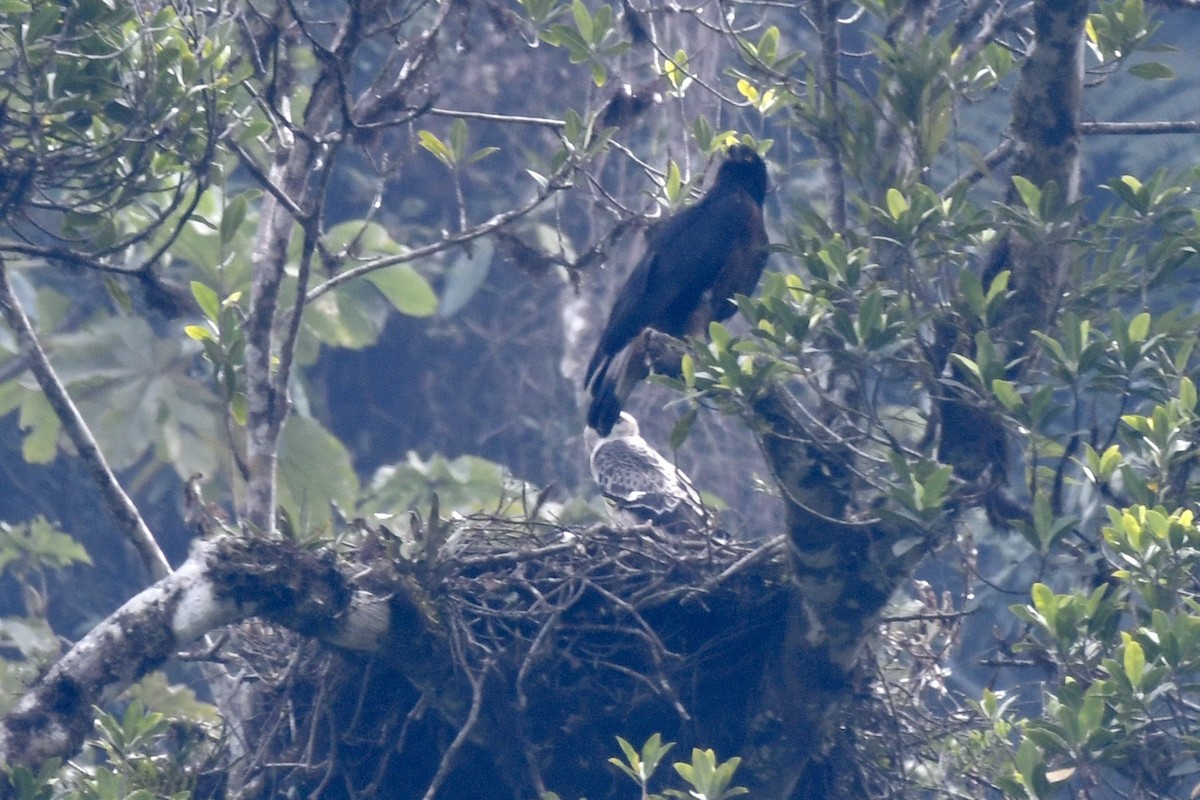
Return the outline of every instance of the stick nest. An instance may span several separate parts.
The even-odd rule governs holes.
[[[670,534],[649,525],[623,529],[600,525],[576,531],[544,523],[479,516],[463,520],[446,539],[427,578],[427,588],[450,637],[458,667],[477,677],[493,668],[510,675],[518,708],[526,708],[532,686],[556,694],[568,691],[593,700],[600,694],[613,703],[630,703],[647,692],[669,701],[683,720],[690,716],[679,686],[696,683],[694,673],[728,656],[740,639],[762,647],[764,628],[778,621],[785,591],[780,581],[783,556],[782,538],[765,544],[733,541],[705,530]]]

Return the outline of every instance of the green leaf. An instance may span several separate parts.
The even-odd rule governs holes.
[[[1016,759],[1016,767],[1021,778],[1021,782],[1032,798],[1046,796],[1049,785],[1045,778],[1046,770],[1042,754],[1034,742],[1028,738],[1024,738],[1018,748]]]
[[[1039,211],[1041,203],[1042,194],[1038,187],[1024,177],[1019,175],[1013,175],[1012,181],[1017,191],[1028,211],[1035,215],[1039,215]]]
[[[1195,411],[1197,403],[1197,390],[1193,381],[1187,377],[1183,377],[1180,381],[1179,401],[1182,408],[1187,411]]]
[[[987,308],[986,299],[980,278],[972,271],[965,269],[959,275],[959,293],[967,303],[970,309],[978,319],[985,320]]]
[[[196,300],[201,310],[207,318],[215,323],[219,319],[221,303],[217,294],[213,289],[198,281],[191,281],[190,285],[193,296]]]
[[[1101,694],[1103,682],[1097,680],[1089,689],[1079,706],[1076,718],[1078,723],[1078,732],[1080,740],[1077,744],[1085,744],[1100,731],[1105,707],[1104,700]]]
[[[1143,648],[1137,641],[1131,638],[1127,638],[1124,648],[1123,659],[1123,666],[1125,674],[1134,688],[1140,688],[1144,674],[1146,660]],[[1128,637],[1128,633],[1123,635]]]
[[[1101,456],[1099,462],[1099,474],[1102,479],[1106,480],[1110,478],[1122,460],[1122,455],[1119,445],[1114,444],[1109,446]]]
[[[655,733],[643,745],[640,756],[642,778],[648,780],[655,772],[660,762],[674,746],[674,742],[663,743],[661,734]]]
[[[692,134],[701,150],[708,153],[714,136],[713,128],[704,115],[698,115],[693,124],[692,129]]]
[[[684,199],[683,194],[684,183],[679,165],[674,159],[670,159],[668,162],[664,187],[664,193],[668,202],[672,207],[676,206]]]
[[[428,281],[410,265],[400,264],[370,273],[365,279],[378,289],[397,310],[406,315],[417,317],[431,316],[437,311],[438,298]]]
[[[495,146],[489,146],[480,149],[471,155],[467,160],[467,164],[472,164],[482,160],[487,157],[497,152],[499,152],[500,148]]]
[[[49,402],[41,392],[34,391],[27,393],[21,406],[18,421],[19,426],[25,435],[22,441],[22,454],[25,461],[31,464],[48,464],[54,461],[57,454],[57,441],[61,424]]]
[[[893,186],[887,190],[886,197],[886,202],[889,213],[893,220],[899,220],[902,215],[908,210],[910,206],[907,200],[901,192]]]
[[[228,245],[233,240],[246,217],[248,206],[248,198],[244,192],[235,196],[226,207],[222,216],[220,226],[220,237],[223,244]]]
[[[941,465],[934,469],[919,482],[920,492],[921,510],[936,509],[942,506],[954,469],[948,465]]]
[[[1056,596],[1048,586],[1040,582],[1035,582],[1031,588],[1031,596],[1033,607],[1049,624],[1052,632],[1058,608]]]
[[[340,347],[359,349],[370,346],[377,342],[393,310],[391,303],[368,281],[353,281],[319,297],[306,305],[303,320],[305,332],[313,335],[321,342]]]
[[[718,351],[727,350],[731,339],[731,336],[725,326],[719,322],[715,321],[709,323],[709,336]]]
[[[1014,382],[995,378],[992,382],[992,387],[993,393],[1009,413],[1015,413],[1022,407],[1023,403],[1022,399],[1017,390]]]
[[[1147,62],[1136,64],[1129,67],[1129,72],[1136,77],[1146,80],[1167,80],[1174,79],[1176,76],[1174,71],[1166,65],[1158,62]]]
[[[996,275],[988,288],[986,298],[989,306],[998,298],[1003,296],[1007,292],[1009,281],[1011,274],[1011,270],[1003,270]]]
[[[1129,338],[1131,342],[1140,342],[1145,340],[1148,335],[1150,329],[1151,317],[1148,312],[1142,312],[1135,316],[1130,322],[1128,329]]]
[[[294,414],[286,422],[282,433],[279,458],[280,502],[297,529],[311,530],[328,526],[333,504],[347,511],[354,509],[360,488],[349,453],[341,442],[314,419]]]
[[[693,407],[683,414],[673,427],[669,439],[669,443],[672,450],[679,450],[685,442],[696,419],[698,412],[698,408]]]
[[[418,132],[418,141],[421,146],[436,157],[447,166],[453,168],[454,166],[454,158],[452,150],[435,135],[431,132],[426,130],[422,130]]]
[[[665,76],[676,91],[682,93],[691,80],[687,72],[689,65],[687,53],[682,49],[678,49],[674,55],[664,61],[663,70]]]
[[[440,318],[449,318],[462,309],[476,294],[485,281],[489,273],[494,250],[493,246],[487,239],[475,241],[470,252],[464,251],[457,255],[447,271],[445,276],[437,314]]]
[[[982,372],[978,364],[974,361],[958,353],[952,353],[951,358],[954,362],[974,376],[976,379],[982,383]]]
[[[755,48],[758,58],[766,64],[771,65],[776,61],[777,48],[780,37],[780,32],[778,26],[771,26],[766,30]]]
[[[345,253],[357,257],[361,256],[368,257],[380,255],[397,255],[405,252],[405,248],[394,240],[383,225],[375,221],[363,222],[356,219],[333,225],[324,235],[324,242],[327,248],[336,253]]]
[[[593,29],[592,18],[587,9],[586,5],[580,0],[573,0],[571,8],[575,24],[581,36],[585,42],[591,43],[593,38]]]
[[[451,126],[450,137],[450,148],[454,158],[455,163],[460,163],[463,159],[466,153],[467,131],[467,125],[464,119],[460,117],[454,120]]]
[[[690,389],[695,387],[695,366],[694,359],[690,353],[685,353],[681,359],[680,367],[685,386]]]

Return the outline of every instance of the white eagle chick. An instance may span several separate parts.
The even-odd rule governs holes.
[[[685,473],[662,456],[641,437],[636,418],[622,411],[607,437],[602,437],[591,426],[585,429],[585,443],[589,450],[591,473],[602,494],[615,505],[614,522],[625,525],[650,523],[674,534],[708,529],[710,518],[699,493]]]

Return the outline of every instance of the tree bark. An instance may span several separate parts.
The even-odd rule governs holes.
[[[1084,69],[1084,36],[1089,4],[1084,0],[1040,0],[1034,3],[1034,47],[1022,67],[1013,100],[1012,133],[1016,142],[1012,166],[1013,174],[1025,178],[1044,191],[1052,182],[1058,190],[1057,202],[1047,209],[1051,216],[1078,200],[1080,175],[1080,116],[1082,104]],[[1044,330],[1051,321],[1060,299],[1064,279],[1069,228],[1059,231],[1052,241],[1031,242],[1016,232],[1010,233],[989,270],[990,274],[1009,268],[1014,295],[1008,304],[1004,328],[1008,340],[1019,345],[1028,341],[1029,330]],[[1020,203],[1017,190],[1010,184],[1005,202]]]
[[[751,790],[767,798],[791,798],[828,740],[833,726],[855,690],[871,679],[861,671],[860,656],[888,599],[911,574],[920,559],[948,537],[948,524],[941,517],[936,524],[923,525],[896,512],[881,516],[858,505],[870,493],[857,476],[854,453],[844,441],[815,433],[817,426],[805,422],[798,404],[783,387],[774,384],[754,403],[761,447],[787,505],[789,598],[783,640],[777,657],[766,664],[761,677],[758,703],[748,739],[759,746],[747,750],[747,766],[758,781]]]

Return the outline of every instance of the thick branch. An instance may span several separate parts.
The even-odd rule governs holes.
[[[55,372],[11,286],[5,266],[0,261],[0,312],[16,337],[31,370],[64,429],[96,483],[106,504],[126,537],[134,546],[147,570],[157,580],[171,573],[169,563],[132,500],[125,492],[109,466],[88,426]]]
[[[1077,195],[1079,166],[1079,117],[1082,101],[1084,28],[1089,7],[1086,0],[1038,0],[1034,6],[1035,46],[1023,65],[1014,95],[1012,128],[1018,144],[1014,167],[1015,172],[1041,186],[1053,179],[1064,192],[1068,203]]]
[[[1013,99],[1011,171],[1048,192],[1051,185],[1057,187],[1054,206],[1045,212],[1050,221],[1078,199],[1080,174],[1081,111],[1084,71],[1084,33],[1088,9],[1087,0],[1036,0],[1033,7],[1035,45],[1023,65]],[[1017,365],[1010,374],[1014,377],[1032,362],[1024,357],[1034,345],[1030,331],[1049,329],[1058,309],[1068,261],[1071,224],[1044,224],[1036,237],[1012,229],[1000,238],[982,275],[986,286],[1002,271],[1009,270],[1012,293],[992,337],[1006,346],[1005,359]],[[1006,468],[1005,433],[992,411],[952,383],[946,385],[938,406],[941,432],[938,458],[953,465],[958,476],[971,480],[988,477],[996,486],[1004,482]],[[1018,207],[1021,203],[1015,185],[1010,185],[1005,201]]]
[[[1083,48],[1088,6],[1087,0],[1038,0],[1034,6],[1035,45],[1021,70],[1014,97],[1012,129],[1016,145],[1013,158],[1013,172],[1041,187],[1056,183],[1063,206],[1078,199],[1080,172],[1080,122],[1084,73]],[[1010,269],[1015,295],[1007,311],[1007,339],[1020,343],[1028,339],[1028,331],[1047,327],[1060,298],[1066,251],[1064,244],[1030,243],[1014,233],[1007,237],[1007,254],[991,270]],[[1010,187],[1008,202],[1018,202],[1015,187]]]
[[[267,174],[267,185],[276,188],[264,198],[252,259],[251,303],[246,332],[247,447],[248,484],[246,513],[249,521],[269,537],[274,531],[276,507],[278,440],[287,413],[286,374],[276,373],[276,356],[282,364],[291,365],[290,353],[285,358],[276,348],[295,344],[276,342],[279,299],[288,260],[288,245],[297,222],[312,226],[319,216],[313,206],[314,188],[331,167],[331,155],[316,143],[339,108],[338,82],[325,73],[315,82],[305,114],[304,130],[283,144]],[[281,196],[291,198],[290,205],[280,201]],[[296,217],[295,209],[302,210],[302,216]]]
[[[792,586],[783,643],[776,660],[764,667],[759,694],[762,698],[757,715],[751,721],[753,737],[772,735],[772,744],[752,750],[747,765],[762,782],[758,790],[768,797],[790,797],[808,764],[821,752],[839,710],[851,697],[858,660],[864,643],[874,633],[880,612],[892,594],[943,534],[905,521],[902,513],[852,522],[852,498],[864,490],[854,485],[853,456],[844,443],[815,437],[799,412],[799,405],[783,387],[772,384],[753,403],[762,451],[786,501]]]
[[[845,175],[840,146],[841,113],[839,97],[841,47],[838,29],[838,15],[843,4],[840,0],[815,0],[813,12],[818,29],[821,51],[818,78],[818,131],[814,142],[821,157],[825,180],[826,199],[829,206],[830,226],[837,232],[844,232],[847,225]]]
[[[415,594],[380,597],[356,587],[327,560],[286,543],[228,535],[200,542],[180,570],[140,593],[85,636],[36,683],[0,724],[0,763],[36,768],[48,758],[74,755],[93,726],[94,707],[161,664],[183,646],[214,629],[255,615],[345,649],[403,653],[405,673],[418,687],[433,688],[435,668],[447,662],[431,623]]]

